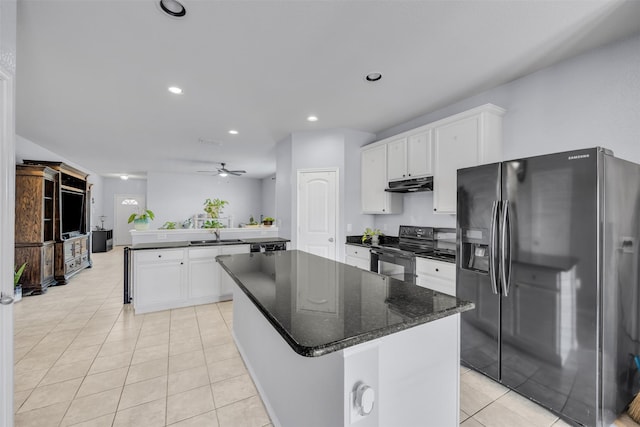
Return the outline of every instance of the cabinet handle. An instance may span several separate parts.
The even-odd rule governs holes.
[[[437,268],[434,270],[437,272],[439,272],[439,269]]]
[[[180,265],[183,265],[185,263],[181,262]]]
[[[407,175],[404,174],[401,176],[405,177]]]
[[[160,259],[162,255],[158,255],[158,256]]]
[[[408,174],[408,176],[411,176],[411,174]]]
[[[435,208],[432,210],[437,211],[437,209]]]
[[[385,210],[383,207],[382,211],[384,212]]]

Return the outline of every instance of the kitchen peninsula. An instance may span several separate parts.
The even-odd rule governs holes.
[[[220,235],[216,235],[213,229],[191,229],[131,231],[133,246],[125,248],[124,255],[125,272],[124,283],[124,303],[132,303],[136,314],[140,314],[169,309],[216,302],[231,299],[233,284],[227,274],[220,271],[219,264],[215,261],[216,256],[226,254],[248,253],[252,251],[286,249],[289,239],[277,237],[277,227],[263,228],[220,229]]]
[[[234,302],[233,331],[235,340],[275,426],[413,426],[422,425],[459,426],[459,314],[473,308],[473,304],[451,296],[300,251],[220,255],[216,259],[234,282]]]

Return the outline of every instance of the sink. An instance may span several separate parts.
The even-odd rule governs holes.
[[[214,240],[202,240],[190,241],[190,245],[193,246],[211,246],[222,245],[239,244],[243,243],[243,241],[239,239],[222,239],[218,241],[219,240],[212,239]]]

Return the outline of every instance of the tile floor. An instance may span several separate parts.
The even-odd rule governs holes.
[[[232,303],[226,302],[135,316],[131,306],[122,304],[122,247],[109,252],[93,254],[94,267],[78,274],[67,286],[52,287],[45,295],[25,298],[15,306],[15,426],[45,427],[50,426],[161,426],[254,427],[271,426],[269,418],[231,337]],[[461,368],[460,422],[463,427],[506,427],[567,426],[559,418],[480,374]],[[624,415],[615,424],[627,427],[638,426]]]

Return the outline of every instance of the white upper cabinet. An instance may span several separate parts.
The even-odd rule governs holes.
[[[433,176],[433,203],[434,213],[456,214],[457,170],[461,168],[502,161],[502,120],[505,110],[492,104],[486,104],[481,106],[373,143],[361,149],[362,172],[361,191],[363,213],[378,214],[402,213],[402,194],[385,192],[389,181],[402,180],[429,176]]]
[[[432,156],[431,131],[427,130],[407,137],[400,138],[392,140],[387,143],[387,172],[389,181],[416,178],[424,176],[432,175]]]
[[[361,152],[361,201],[362,213],[373,214],[385,214],[400,213],[402,210],[402,200],[401,195],[384,191],[387,186],[387,146],[384,144],[375,146],[368,148],[363,148]]]
[[[387,172],[389,180],[396,180],[405,179],[407,174],[407,138],[402,138],[391,141],[387,144],[387,153],[388,157],[387,162]]]
[[[412,178],[417,177],[428,176],[433,174],[432,159],[432,135],[431,130],[408,136],[408,144],[407,165],[408,177]]]
[[[456,214],[457,189],[457,169],[502,161],[502,117],[504,110],[490,104],[466,112],[438,122],[434,128],[434,184],[433,207],[435,213]]]

